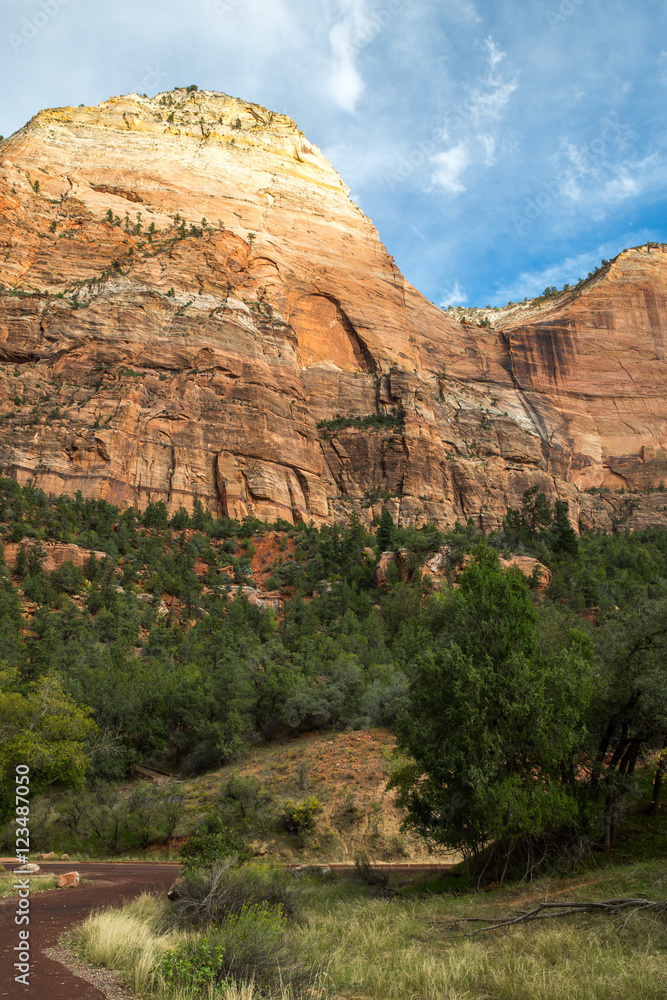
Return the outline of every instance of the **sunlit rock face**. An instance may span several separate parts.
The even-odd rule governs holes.
[[[7,473],[52,493],[80,493],[125,506],[164,500],[170,509],[191,508],[196,497],[218,514],[321,523],[347,519],[354,510],[367,522],[386,505],[399,523],[448,525],[471,517],[484,528],[494,527],[527,487],[536,484],[550,496],[568,500],[575,525],[667,523],[662,493],[640,494],[628,506],[627,491],[660,486],[667,473],[667,410],[665,406],[666,247],[654,245],[626,251],[578,290],[539,304],[516,307],[489,329],[456,323],[408,284],[334,169],[289,118],[220,94],[179,90],[148,99],[132,95],[92,106],[44,111],[0,146],[0,462]],[[601,485],[613,491],[600,497],[580,492]]]

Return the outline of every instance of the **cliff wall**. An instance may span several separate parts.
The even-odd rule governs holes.
[[[95,106],[44,111],[0,146],[0,465],[14,477],[53,493],[80,491],[125,506],[163,499],[171,509],[191,506],[195,496],[223,515],[327,522],[358,511],[366,521],[386,504],[399,522],[448,524],[470,517],[491,528],[529,485],[569,501],[574,524],[609,528],[619,518],[630,524],[667,523],[662,494],[641,494],[628,503],[627,491],[658,487],[667,476],[667,415],[665,381],[667,250],[653,245],[626,251],[577,291],[515,313],[492,330],[453,321],[407,283],[334,169],[289,118],[220,94],[179,90],[149,99],[130,94]],[[598,497],[580,491],[601,485],[612,491]]]

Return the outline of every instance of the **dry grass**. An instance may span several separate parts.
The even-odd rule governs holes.
[[[216,988],[209,986],[202,992],[167,985],[160,976],[158,967],[166,952],[185,942],[201,939],[202,933],[174,929],[167,918],[167,907],[164,902],[144,893],[123,909],[111,909],[91,915],[76,931],[73,943],[75,948],[90,963],[107,967],[121,973],[128,986],[140,996],[164,1000],[216,1000],[223,997],[227,1000],[261,1000],[266,1000],[267,992],[258,990],[253,983],[239,982]],[[297,1000],[289,989],[279,990],[272,994],[278,1000]]]
[[[346,884],[309,886],[308,922],[288,928],[287,944],[296,960],[315,968],[326,958],[327,971],[314,990],[306,989],[298,996],[363,1000],[663,1000],[667,995],[667,924],[634,917],[624,927],[622,921],[588,916],[530,924],[509,931],[465,937],[476,925],[463,922],[468,915],[489,916],[524,907],[546,897],[586,899],[642,891],[656,899],[664,897],[667,877],[656,865],[640,865],[621,871],[600,872],[564,886],[562,882],[454,897],[446,895],[374,899],[368,888]],[[191,1000],[195,997],[258,1000],[260,993],[250,984],[200,992],[168,991],[153,972],[162,955],[178,941],[197,939],[194,931],[164,931],[164,903],[145,896],[124,909],[92,916],[78,934],[88,959],[121,970],[138,994],[166,1000]],[[283,989],[276,994],[285,1000],[291,995]]]
[[[162,916],[163,906],[153,896],[144,893],[123,909],[111,909],[92,914],[76,931],[75,942],[85,954],[85,958],[94,965],[102,965],[121,972],[129,987],[141,995],[151,987],[154,969],[168,949],[174,947],[179,937],[173,930],[162,930]]]
[[[667,934],[663,926],[636,921],[620,933],[616,926],[587,919],[526,927],[492,936],[469,938],[454,937],[454,928],[442,919],[434,902],[403,903],[379,900],[366,901],[321,915],[312,930],[308,948],[314,956],[326,952],[337,982],[358,990],[359,997],[395,1000],[513,1000],[663,1000],[667,993]]]

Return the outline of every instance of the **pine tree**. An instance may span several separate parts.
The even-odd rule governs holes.
[[[380,521],[376,535],[376,541],[379,552],[387,551],[392,546],[395,536],[395,526],[390,513],[386,507],[384,507],[381,514]]]
[[[557,500],[555,506],[555,510],[552,528],[554,540],[554,550],[561,551],[573,556],[578,555],[578,537],[570,522],[568,513],[569,507],[568,502]]]

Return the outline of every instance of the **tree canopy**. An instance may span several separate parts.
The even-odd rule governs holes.
[[[412,828],[437,845],[461,852],[479,868],[483,864],[501,872],[519,854],[529,868],[549,840],[577,831],[587,822],[585,797],[575,778],[586,732],[585,719],[593,688],[592,643],[582,631],[571,627],[549,651],[540,642],[540,620],[523,576],[516,570],[501,571],[496,555],[482,548],[462,575],[459,588],[442,595],[438,603],[439,634],[429,650],[417,656],[411,677],[407,708],[397,723],[399,748],[410,756],[391,779]]]

